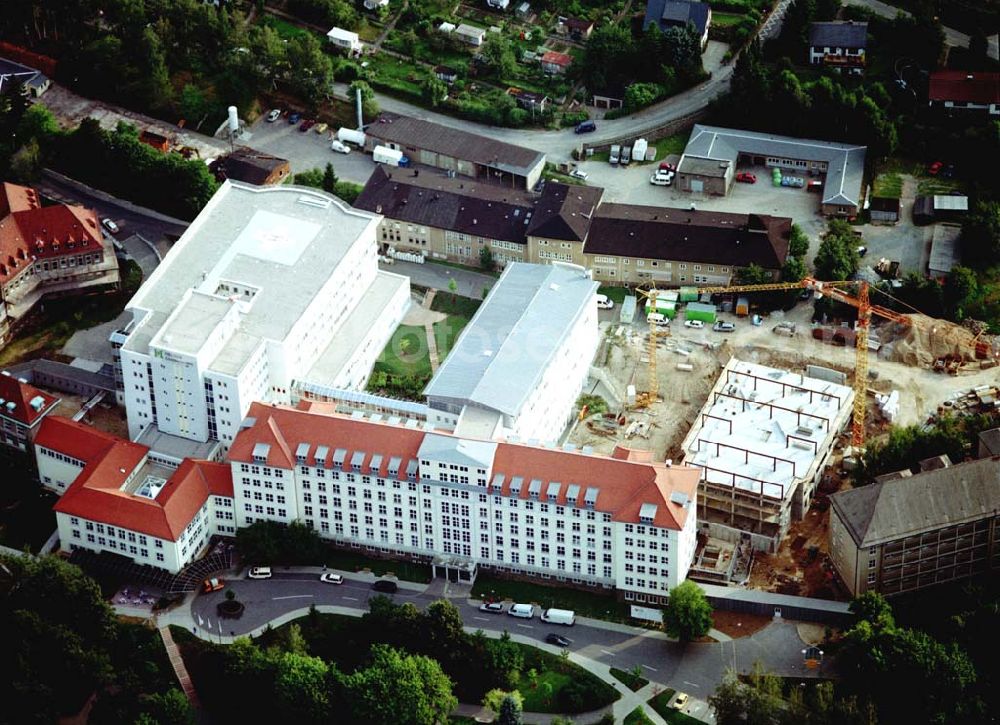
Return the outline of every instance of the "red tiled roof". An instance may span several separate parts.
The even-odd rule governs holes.
[[[671,492],[680,492],[694,505],[700,470],[682,466],[668,468],[665,464],[652,462],[652,453],[619,447],[612,457],[608,457],[507,443],[498,443],[492,473],[504,475],[503,494],[509,494],[511,479],[517,475],[525,479],[520,495],[527,499],[529,481],[536,478],[543,480],[542,497],[550,480],[562,482],[558,503],[565,504],[568,484],[580,485],[579,499],[581,503],[588,487],[599,488],[595,510],[612,514],[615,520],[639,523],[639,511],[643,503],[655,504],[657,509],[653,524],[668,528],[682,529],[690,509],[670,501]],[[366,453],[361,472],[367,472],[373,454],[382,455],[382,461],[377,475],[387,476],[388,461],[393,457],[401,458],[400,474],[405,476],[406,463],[416,459],[425,433],[420,430],[333,414],[333,406],[313,403],[300,403],[298,409],[254,402],[247,415],[256,422],[238,434],[229,453],[231,460],[251,463],[256,443],[270,444],[266,465],[292,469],[299,443],[311,443],[309,458],[311,464],[318,445],[328,447],[327,461],[331,460],[336,449],[345,449],[344,462],[349,466],[355,451]]]
[[[41,206],[37,192],[30,188],[4,183],[0,195],[0,283],[14,277],[35,258],[47,258],[102,249],[102,237],[96,213],[81,206],[69,205]]]
[[[10,418],[30,427],[47,414],[59,399],[40,390],[29,384],[20,382],[15,376],[3,374],[0,378],[0,397],[3,401],[0,405],[0,416]],[[30,404],[37,398],[41,398],[41,404],[37,409]],[[14,403],[13,408],[7,407],[10,403]]]
[[[572,64],[572,56],[555,51],[546,51],[541,58],[541,62],[544,64],[552,64],[567,67]]]
[[[77,478],[54,506],[55,511],[147,534],[162,539],[176,541],[210,495],[233,497],[231,470],[226,464],[186,459],[168,480],[155,499],[128,493],[121,490],[127,479],[145,460],[149,449],[145,446],[118,438],[65,418],[52,417],[45,420],[35,443],[84,461],[86,465]]]
[[[530,480],[542,480],[541,499],[545,500],[547,485],[551,480],[562,483],[556,503],[565,505],[568,484],[577,484],[580,488],[578,502],[582,503],[587,488],[594,487],[599,490],[594,509],[611,515],[614,521],[640,523],[639,512],[644,503],[657,505],[653,524],[661,528],[682,529],[690,509],[671,501],[671,494],[676,491],[685,495],[690,507],[694,507],[699,473],[698,469],[680,466],[668,468],[663,463],[653,463],[649,452],[616,448],[613,457],[608,457],[507,443],[499,443],[492,472],[504,474],[503,493],[509,495],[512,476],[522,477],[521,497],[527,499]]]
[[[974,73],[963,71],[945,70],[932,73],[930,79],[928,96],[930,101],[970,102],[980,104],[1000,103],[1000,73]]]

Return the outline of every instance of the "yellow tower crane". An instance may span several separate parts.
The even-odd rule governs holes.
[[[856,348],[852,429],[852,444],[859,447],[864,445],[868,366],[868,333],[872,314],[906,325],[912,324],[908,316],[880,306],[871,304],[869,300],[869,284],[864,281],[838,281],[828,282],[806,277],[797,282],[740,285],[697,288],[698,293],[732,293],[778,291],[805,288],[858,309],[858,323],[856,329]],[[658,390],[655,372],[655,326],[651,326],[651,342],[650,365],[652,393],[650,402],[655,401]],[[859,287],[857,295],[852,296],[840,288],[855,285]],[[655,289],[649,292],[638,290],[641,295],[655,300]]]

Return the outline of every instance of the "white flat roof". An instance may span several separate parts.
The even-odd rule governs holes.
[[[283,340],[355,242],[380,217],[351,207],[322,191],[292,186],[260,187],[228,181],[224,183],[151,276],[128,303],[127,309],[148,311],[151,318],[130,337],[124,348],[148,354],[148,347],[159,332],[155,344],[195,355],[233,304],[242,306],[238,329],[218,354],[219,366],[236,372],[262,340]]]
[[[470,403],[509,415],[517,415],[580,316],[592,308],[598,284],[582,268],[571,265],[510,263],[425,389],[425,396],[462,403]]]
[[[784,499],[793,493],[797,481],[813,475],[815,466],[823,459],[852,410],[853,391],[850,387],[732,358],[727,364],[684,442],[684,463],[703,468],[703,480],[758,493],[771,498]]]

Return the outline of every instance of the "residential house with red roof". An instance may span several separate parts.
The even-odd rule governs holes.
[[[44,417],[50,413],[59,403],[59,399],[34,387],[22,379],[17,378],[3,370],[0,374],[0,443],[21,451],[27,451]]]
[[[654,461],[649,453],[620,448],[610,457],[583,451],[457,436],[386,421],[331,414],[328,404],[301,403],[299,408],[254,403],[229,452],[237,527],[263,520],[305,522],[328,540],[379,555],[427,560],[439,575],[471,581],[479,569],[617,591],[622,600],[663,604],[670,589],[685,579],[695,551],[698,469]]]
[[[1000,73],[992,72],[973,72],[950,70],[931,72],[928,93],[929,106],[953,110],[985,111],[992,116],[1000,116]]]
[[[0,344],[6,342],[14,325],[28,314],[37,302],[46,296],[65,295],[102,288],[113,288],[119,284],[119,271],[116,257],[110,242],[104,239],[95,212],[80,206],[60,204],[44,207],[35,189],[3,182],[0,186]]]
[[[212,535],[235,535],[231,469],[224,463],[187,459],[174,468],[151,452],[147,446],[121,439],[66,418],[52,416],[44,418],[35,440],[35,454],[42,485],[61,495],[54,507],[62,551],[81,549],[118,554],[139,564],[157,567],[175,573],[203,554]]]
[[[572,64],[573,60],[572,56],[568,54],[555,51],[546,51],[542,56],[540,60],[541,68],[544,73],[556,75],[563,75],[569,68]]]

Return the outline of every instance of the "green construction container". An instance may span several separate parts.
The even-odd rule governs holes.
[[[672,320],[676,315],[676,303],[659,297],[654,307],[653,302],[647,299],[646,306],[646,312],[647,316],[651,313],[656,312]]]
[[[696,302],[692,302],[687,304],[685,311],[685,317],[689,320],[700,320],[708,324],[713,324],[716,320],[716,308],[714,305]]]
[[[679,291],[679,300],[682,302],[690,302],[698,300],[698,291],[696,287],[682,286]]]

